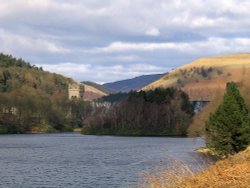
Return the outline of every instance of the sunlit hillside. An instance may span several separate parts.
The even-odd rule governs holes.
[[[74,82],[73,80],[64,76],[57,74],[44,71],[41,68],[31,65],[23,60],[21,59],[17,59],[9,55],[0,54],[0,93],[6,93],[19,92],[23,90],[28,91],[29,94],[34,92],[39,94],[58,99],[64,99],[68,97],[68,84]]]
[[[250,54],[235,54],[233,55],[229,55],[214,57],[203,58],[195,61],[191,63],[178,68],[167,74],[160,79],[152,83],[144,88],[144,90],[147,90],[159,87],[168,87],[172,86],[175,87],[180,88],[186,92],[189,96],[191,101],[201,100],[210,101],[210,103],[200,112],[194,116],[193,121],[188,130],[188,134],[191,136],[204,135],[204,125],[210,113],[214,111],[218,106],[222,100],[226,86],[227,82],[233,81],[236,82],[247,104],[250,106]]]
[[[104,96],[107,96],[108,94],[90,85],[88,85],[85,83],[83,84],[85,88],[84,96],[84,100],[90,101],[100,98]]]
[[[90,81],[82,81],[81,83],[91,86],[103,92],[104,93],[109,94],[113,94],[118,92],[118,91],[113,89],[97,83]]]
[[[195,61],[191,63],[178,68],[167,74],[158,80],[150,84],[143,89],[146,90],[159,87],[168,87],[172,86],[176,87],[181,88],[189,94],[191,100],[208,100],[210,101],[219,93],[224,90],[227,82],[232,81],[236,82],[240,87],[244,95],[248,96],[250,89],[244,87],[250,84],[250,54],[235,54],[233,55],[229,55],[214,57],[203,58]],[[249,100],[250,103],[250,97]]]

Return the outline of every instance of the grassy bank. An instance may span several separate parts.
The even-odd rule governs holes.
[[[193,174],[187,167],[183,166],[179,167],[174,171],[169,171],[164,173],[160,176],[154,177],[146,177],[146,180],[141,187],[160,188],[201,188],[205,187],[218,188],[228,188],[232,187],[237,188],[250,188],[250,146],[246,150],[232,156],[226,159],[217,162],[213,165],[207,169],[197,174]]]

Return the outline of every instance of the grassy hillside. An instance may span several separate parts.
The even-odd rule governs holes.
[[[97,87],[93,84],[88,83],[90,82],[85,83],[87,82],[82,82],[83,86],[84,84],[85,89],[84,96],[84,100],[88,101],[92,101],[96,99],[98,99],[104,96],[105,96],[109,95],[104,91]]]
[[[157,74],[153,75],[144,75],[130,79],[124,80],[119,81],[110,83],[103,84],[103,86],[108,87],[120,92],[128,92],[132,90],[138,90],[158,79],[164,75],[165,74]]]
[[[107,87],[106,87],[103,85],[98,84],[94,82],[88,81],[82,81],[84,82],[80,82],[82,83],[93,87],[107,94],[112,94],[117,93],[117,91],[111,88]]]
[[[250,147],[248,149],[226,159],[220,161],[216,163],[209,168],[195,175],[191,174],[193,173],[186,167],[184,165],[179,172],[175,172],[171,171],[163,173],[161,176],[153,177],[148,177],[147,181],[142,187],[167,188],[201,188],[205,187],[214,188],[250,188]]]
[[[245,99],[247,103],[250,107],[250,54],[232,54],[234,55],[229,55],[214,57],[203,58],[195,61],[191,63],[178,68],[167,74],[158,80],[154,82],[143,88],[145,90],[147,90],[159,87],[175,87],[180,88],[186,92],[189,96],[191,100],[207,100],[212,101],[200,113],[195,116],[192,124],[189,129],[189,135],[196,135],[203,134],[204,128],[204,121],[208,118],[209,114],[215,110],[220,102],[224,93],[226,87],[226,83],[232,81],[236,82],[239,87],[242,94]]]
[[[237,54],[233,55],[228,55],[215,57],[211,57],[200,59],[191,63],[178,68],[167,74],[158,80],[154,82],[143,88],[146,90],[159,87],[168,87],[172,86],[176,87],[181,88],[189,94],[191,100],[197,100],[201,99],[208,100],[212,100],[217,91],[224,90],[227,82],[233,81],[237,83],[241,86],[241,89],[245,89],[244,86],[250,84],[250,54]]]
[[[104,86],[93,82],[87,81],[82,81],[84,82],[80,82],[85,85],[85,92],[84,96],[85,100],[91,101],[97,99],[98,99],[104,96],[108,96],[106,95],[117,93],[117,91],[115,90]]]

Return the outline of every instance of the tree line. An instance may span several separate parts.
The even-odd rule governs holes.
[[[193,110],[188,97],[184,92],[173,88],[161,89],[163,88],[156,88],[158,89],[147,91],[142,91],[138,92],[134,91],[130,92],[127,97],[122,96],[123,100],[111,104],[109,108],[103,106],[96,109],[93,114],[84,121],[82,133],[87,134],[100,134],[123,135],[139,135],[156,136],[179,135],[186,135],[186,131],[193,115]]]
[[[46,132],[67,131],[71,131],[75,128],[82,127],[82,123],[87,116],[91,113],[91,106],[89,102],[85,102],[80,100],[71,100],[53,99],[47,96],[45,96],[28,88],[23,88],[10,93],[0,93],[0,133],[16,133],[39,132]]]

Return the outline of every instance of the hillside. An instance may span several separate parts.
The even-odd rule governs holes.
[[[224,91],[227,82],[234,81],[246,92],[242,93],[246,95],[250,92],[245,90],[245,86],[249,85],[250,79],[250,54],[235,54],[233,55],[229,55],[214,57],[203,58],[186,65],[180,67],[165,75],[161,78],[154,82],[143,88],[146,90],[159,87],[168,87],[172,86],[177,87],[182,89],[189,94],[191,100],[212,100],[218,92]]]
[[[96,83],[94,82],[86,81],[82,81],[84,82],[81,82],[85,87],[84,99],[88,101],[91,101],[101,98],[110,94],[114,94],[118,92],[117,91],[113,89],[107,87]]]
[[[68,87],[68,83],[75,82],[71,79],[58,74],[46,72],[41,69],[43,68],[39,68],[28,63],[21,59],[17,59],[9,55],[0,54],[0,93],[9,93],[17,90],[21,90],[24,87],[30,90],[33,90],[40,93],[40,94],[58,98],[67,98],[68,93],[67,89]]]
[[[221,101],[224,94],[225,89],[228,82],[232,81],[236,82],[248,106],[250,106],[250,54],[245,54],[237,54],[214,57],[203,58],[195,61],[191,63],[178,68],[154,82],[143,88],[145,90],[153,89],[159,87],[175,87],[180,88],[187,93],[192,101],[201,100],[210,101],[210,103],[200,112],[194,116],[193,121],[189,128],[188,133],[191,136],[204,135],[204,126],[205,122],[208,118],[209,114],[217,108]]]
[[[33,66],[21,59],[14,58],[10,55],[0,54],[0,133],[16,133],[39,132],[49,132],[71,130],[77,126],[81,126],[81,122],[85,113],[79,114],[80,110],[86,112],[84,110],[87,105],[81,101],[68,101],[68,84],[74,82],[73,80],[58,74],[51,73],[44,71],[40,68]]]
[[[153,187],[158,188],[156,187],[177,188],[201,188],[206,187],[215,188],[249,188],[250,182],[250,146],[248,149],[228,158],[218,162],[213,165],[209,168],[195,175],[193,175],[191,171],[184,165],[182,169],[180,168],[180,172],[168,172],[164,173],[160,176],[156,177],[150,177],[143,187]]]
[[[156,74],[154,75],[144,75],[130,79],[123,80],[115,82],[109,83],[107,83],[103,84],[103,86],[111,88],[119,92],[128,92],[132,90],[138,90],[151,83],[163,76],[165,74]]]
[[[96,99],[98,99],[104,96],[105,96],[109,95],[102,89],[101,89],[91,82],[91,84],[88,82],[82,82],[83,86],[84,84],[85,89],[84,96],[84,100],[88,101],[92,101]]]
[[[21,90],[25,87],[27,89],[37,92],[41,95],[45,95],[49,97],[63,100],[68,97],[68,84],[76,81],[58,74],[47,72],[42,69],[28,63],[21,59],[17,59],[9,55],[0,54],[0,92],[5,93],[9,93],[13,91]],[[93,86],[95,84],[86,83],[85,86],[84,100],[90,101],[107,95],[106,92],[99,89]]]

